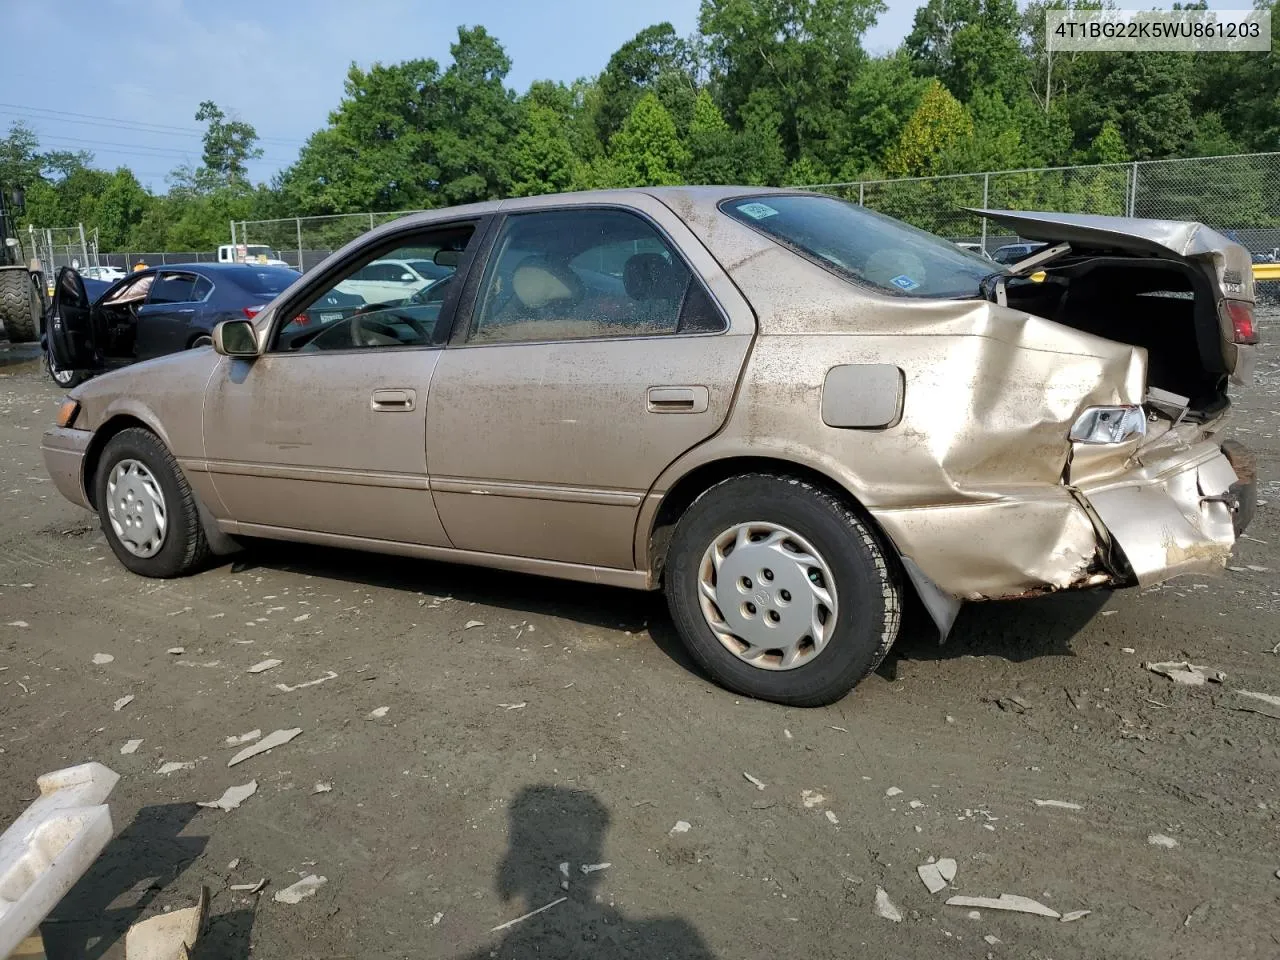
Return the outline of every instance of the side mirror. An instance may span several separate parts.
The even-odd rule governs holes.
[[[222,356],[245,358],[258,356],[258,349],[255,326],[247,320],[229,320],[217,323],[212,332],[212,340],[215,351]]]
[[[405,272],[399,278],[401,282],[412,282],[417,278],[411,273]]]

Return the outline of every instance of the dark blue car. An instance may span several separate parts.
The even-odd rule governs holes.
[[[211,343],[211,329],[222,320],[251,318],[301,275],[290,268],[250,264],[180,264],[149,268],[112,283],[84,279],[71,267],[60,270],[42,341],[51,378],[61,386],[71,387],[97,372]],[[359,306],[364,302],[358,297],[351,298]]]

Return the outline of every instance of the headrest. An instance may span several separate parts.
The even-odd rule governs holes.
[[[555,262],[541,255],[532,255],[523,259],[512,274],[512,289],[515,296],[524,307],[537,310],[559,301],[578,302],[584,294],[583,284],[578,276],[564,264]]]

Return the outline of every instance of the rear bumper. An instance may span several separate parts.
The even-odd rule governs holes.
[[[871,509],[872,513],[905,560],[918,589],[958,601],[1015,598],[1089,587],[1119,587],[1150,584],[1183,574],[1218,572],[1225,566],[1235,542],[1252,517],[1256,500],[1252,455],[1239,443],[1204,440],[1191,444],[1169,445],[1147,463],[1090,485],[1028,488],[983,501],[913,508]]]
[[[66,428],[51,428],[42,436],[41,449],[46,468],[56,488],[68,500],[80,506],[91,509],[84,485],[84,464],[87,450],[93,436],[91,431]]]

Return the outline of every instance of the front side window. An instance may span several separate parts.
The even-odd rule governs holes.
[[[939,237],[863,207],[839,199],[818,195],[767,194],[723,201],[721,211],[841,275],[884,292],[900,296],[931,299],[982,297],[981,282],[993,272],[992,263]]]
[[[658,335],[682,332],[708,332],[723,329],[723,320],[684,261],[654,227],[638,215],[619,210],[585,208],[512,215],[505,222],[483,277],[468,341],[476,343],[557,340]]]
[[[306,352],[428,346],[442,343],[447,333],[441,326],[448,321],[442,315],[445,299],[453,284],[455,267],[474,235],[474,224],[440,228],[413,236],[400,247],[350,263],[341,278],[317,294],[280,329],[273,348],[274,352]],[[434,282],[416,277],[414,283],[400,281],[407,271],[403,263],[386,262],[403,260],[410,254],[414,257],[430,257],[443,276]]]

